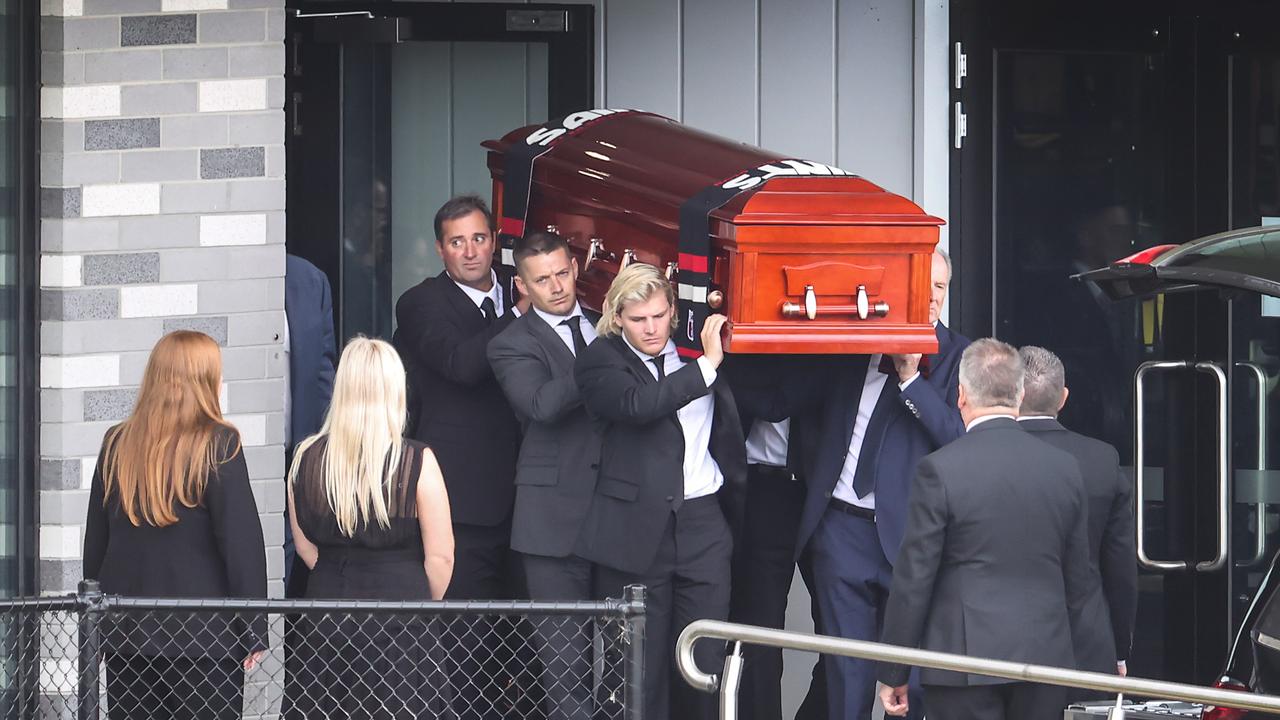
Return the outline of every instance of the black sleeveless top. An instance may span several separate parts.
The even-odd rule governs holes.
[[[417,510],[417,488],[425,444],[409,439],[404,440],[399,463],[391,474],[392,481],[384,498],[390,523],[385,529],[374,519],[359,524],[351,538],[343,534],[326,498],[322,462],[328,438],[320,437],[303,455],[293,489],[295,506],[299,525],[308,539],[320,548],[322,556],[326,548],[361,548],[374,550],[416,549],[418,555],[422,554],[422,541]]]

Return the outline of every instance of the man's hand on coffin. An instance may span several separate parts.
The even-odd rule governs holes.
[[[705,357],[714,369],[718,368],[724,358],[722,331],[729,319],[723,314],[713,314],[707,317],[701,332],[701,339]]]
[[[900,354],[900,355],[890,355],[899,378],[899,382],[905,382],[915,376],[919,370],[919,366],[922,356],[921,354]]]

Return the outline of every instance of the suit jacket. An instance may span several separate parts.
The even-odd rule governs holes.
[[[515,478],[516,492],[512,523],[512,548],[523,553],[563,558],[571,554],[589,507],[597,476],[601,442],[598,426],[585,411],[574,375],[575,356],[557,333],[540,315],[532,311],[518,318],[488,343],[488,360],[524,431]],[[587,313],[587,321],[598,319]]]
[[[209,471],[203,502],[191,509],[176,502],[177,523],[162,527],[148,525],[134,526],[121,509],[116,493],[106,503],[101,454],[92,481],[88,506],[83,553],[84,578],[98,580],[104,593],[138,597],[266,598],[266,572],[263,533],[242,449]],[[150,655],[243,658],[249,651],[266,647],[266,620],[260,616],[251,622],[223,615],[192,619],[179,614],[172,617],[148,616],[121,617],[108,631],[107,640],[112,651]],[[238,433],[231,428],[216,430],[215,448],[239,448]]]
[[[873,433],[879,433],[879,451],[873,459],[875,476],[876,525],[883,551],[891,563],[897,555],[905,530],[907,503],[911,480],[919,459],[963,435],[963,424],[957,408],[959,359],[970,341],[939,322],[936,329],[940,352],[929,356],[930,376],[916,378],[904,391],[899,391],[896,375],[888,377],[885,390],[891,397],[876,406],[868,425],[863,448],[872,447]],[[828,373],[808,372],[807,387],[789,391],[786,403],[794,411],[793,426],[799,423],[807,491],[797,542],[798,555],[806,547],[833,495],[849,448],[870,356],[842,356],[834,360],[839,365]],[[802,410],[825,398],[818,412]]]
[[[319,431],[331,399],[337,357],[336,353],[330,283],[324,273],[311,263],[297,256],[287,255],[285,309],[289,332],[290,354],[290,436],[287,440],[289,451],[303,439]]]
[[[1131,484],[1120,471],[1117,451],[1108,444],[1068,430],[1053,418],[1036,418],[1020,421],[1019,425],[1039,439],[1073,456],[1078,463],[1088,500],[1088,533],[1091,562],[1100,574],[1102,588],[1114,636],[1115,657],[1101,656],[1087,660],[1086,667],[1101,672],[1115,672],[1115,658],[1127,659],[1132,643],[1132,635],[1137,606],[1137,569],[1135,550],[1134,514]]]
[[[980,424],[952,443],[922,459],[912,485],[907,532],[896,563],[881,639],[885,643],[985,658],[1064,667],[1076,667],[1076,646],[1110,636],[1089,612],[1100,599],[1097,575],[1091,568],[1088,549],[1086,496],[1077,465],[1073,457],[1034,438],[1009,418],[996,418]],[[960,686],[1006,683],[1003,679],[922,668],[919,680],[925,684]],[[877,675],[886,685],[899,686],[907,683],[908,667],[882,664]]]
[[[513,322],[511,276],[503,268],[495,268],[504,293],[504,314],[487,325],[482,312],[445,272],[405,291],[396,305],[397,329],[393,340],[406,365],[411,389],[411,426],[407,434],[431,446],[443,473],[454,523],[493,527],[509,520],[514,494],[515,461],[519,439],[519,425],[489,365],[485,352],[489,341]]]
[[[598,481],[577,552],[586,559],[626,572],[642,573],[652,566],[674,502],[683,497],[684,435],[676,413],[681,407],[709,392],[713,393],[715,410],[709,449],[725,480],[718,494],[731,528],[739,526],[744,511],[746,474],[745,441],[733,396],[725,379],[719,376],[709,389],[697,364],[692,362],[658,382],[621,336],[599,337],[577,358],[575,373],[585,406],[602,425],[603,440]]]

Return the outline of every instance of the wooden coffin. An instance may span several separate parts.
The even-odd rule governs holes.
[[[777,175],[737,195],[709,216],[712,252],[708,304],[731,319],[727,348],[738,353],[936,353],[936,336],[928,318],[931,259],[942,221],[923,212],[917,205],[864,179],[824,166],[784,160],[786,156],[736,142],[648,113],[619,112],[596,118],[558,136],[533,163],[525,230],[552,228],[567,239],[580,265],[578,289],[582,305],[598,311],[605,292],[620,267],[634,261],[655,264],[674,278],[677,258],[678,210],[684,202],[704,189],[765,165],[798,174]],[[519,142],[529,146],[547,135],[546,127],[530,126],[485,143],[493,184],[495,214],[501,217],[504,192],[504,155]]]

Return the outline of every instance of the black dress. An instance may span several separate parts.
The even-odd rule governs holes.
[[[298,620],[297,647],[290,648],[285,713],[287,718],[446,718],[451,694],[443,667],[445,654],[438,644],[436,620],[420,615],[395,615],[363,612],[302,615]],[[298,523],[305,536],[318,547],[318,559],[309,578],[306,595],[308,599],[429,600],[430,596],[416,502],[424,445],[407,439],[386,498],[389,528],[375,522],[359,526],[351,538],[343,534],[326,500],[321,462],[328,438],[321,438],[304,453],[293,490]]]

